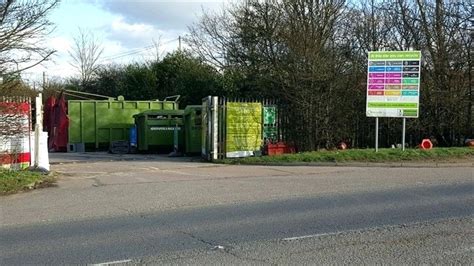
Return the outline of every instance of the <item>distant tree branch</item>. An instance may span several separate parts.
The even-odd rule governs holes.
[[[13,0],[7,0],[0,3],[0,75],[6,75],[15,74],[35,66],[47,60],[56,51],[46,48],[43,43],[44,39],[53,29],[53,24],[48,18],[49,13],[59,4],[59,0],[27,0],[23,1]]]
[[[73,48],[68,52],[72,60],[70,63],[73,67],[77,69],[80,75],[80,79],[82,84],[83,85],[87,83],[92,80],[96,73],[99,67],[98,61],[101,57],[104,50],[95,37],[90,31],[86,31],[80,28],[78,34],[74,39],[74,44]]]

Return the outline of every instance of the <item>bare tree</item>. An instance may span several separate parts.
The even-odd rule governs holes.
[[[318,1],[308,0],[281,1],[275,0],[262,1],[256,0],[247,0],[217,14],[204,14],[200,22],[192,26],[186,40],[194,52],[209,63],[223,71],[237,70],[245,80],[239,92],[248,97],[279,97],[298,112],[288,120],[293,128],[290,133],[298,146],[311,150],[321,147],[333,146],[339,137],[335,132],[339,126],[335,121],[334,117],[339,108],[341,100],[334,97],[342,90],[334,85],[340,78],[341,67],[346,65],[336,53],[339,45],[335,40],[338,26],[343,15],[345,0]]]
[[[74,47],[68,52],[72,59],[71,65],[79,71],[81,86],[91,81],[99,67],[99,61],[103,52],[103,48],[100,44],[98,40],[93,34],[92,32],[79,29],[78,35],[74,39]]]
[[[162,47],[161,37],[160,35],[157,39],[153,38],[152,40],[152,44],[149,46],[145,48],[149,52],[144,56],[143,57],[143,61],[144,61],[146,65],[150,66],[154,63],[159,62],[160,60],[163,56],[164,52],[160,51]]]
[[[53,29],[51,21],[48,18],[49,13],[58,5],[59,0],[27,0],[23,1],[11,0],[0,1],[0,74],[5,75],[15,74],[39,64],[49,58],[55,51],[44,46],[44,39]]]
[[[472,5],[467,1],[415,0],[255,0],[245,0],[226,7],[219,13],[205,13],[199,22],[190,27],[190,33],[186,39],[191,49],[205,61],[219,69],[228,83],[233,83],[239,94],[248,97],[279,97],[292,111],[285,111],[289,124],[285,134],[306,150],[333,146],[337,141],[349,137],[354,140],[354,145],[366,147],[372,143],[373,121],[365,117],[367,65],[367,52],[383,49],[392,50],[420,50],[422,55],[420,107],[422,111],[419,119],[410,120],[407,131],[413,145],[426,136],[435,135],[441,145],[459,145],[464,138],[473,136],[472,46]],[[385,128],[383,143],[388,146],[401,134],[393,126],[398,120],[382,120],[381,128]]]
[[[200,22],[189,27],[190,35],[185,36],[184,40],[196,54],[210,64],[218,69],[224,69],[227,64],[227,54],[232,41],[231,36],[238,33],[235,32],[236,28],[235,17],[229,10],[222,10],[218,13],[213,13],[205,12],[201,18]],[[242,4],[234,4],[233,8],[238,10]]]

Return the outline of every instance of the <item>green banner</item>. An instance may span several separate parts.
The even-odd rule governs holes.
[[[392,60],[390,59],[399,60],[419,60],[421,57],[421,52],[419,51],[372,51],[374,52],[369,52],[369,60]]]
[[[418,115],[418,110],[416,109],[407,109],[403,110],[403,116],[406,117],[417,117]]]
[[[412,108],[416,109],[418,105],[417,103],[409,103],[391,102],[369,102],[368,105],[369,108],[397,108],[401,109],[406,108]]]

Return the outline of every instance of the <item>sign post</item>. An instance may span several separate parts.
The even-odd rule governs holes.
[[[404,116],[403,120],[402,133],[402,149],[404,152],[405,148],[405,140],[406,124],[406,119]]]
[[[376,124],[375,135],[376,133],[375,138],[375,151],[378,152],[378,137],[379,133],[378,135],[379,131],[378,133],[379,129],[379,119],[380,118],[376,117]]]
[[[419,114],[419,101],[420,71],[421,51],[375,51],[368,54],[367,96],[366,111],[367,117],[376,117],[376,151],[378,151],[378,117],[394,117],[403,118],[403,124],[402,149],[405,150],[405,134],[406,118],[418,118]]]

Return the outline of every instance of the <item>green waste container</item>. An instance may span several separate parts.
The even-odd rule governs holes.
[[[129,140],[129,132],[134,123],[133,115],[150,110],[159,110],[163,109],[170,110],[176,110],[180,107],[176,101],[129,101],[123,100],[123,97],[119,96],[119,100],[68,100],[68,114],[69,120],[68,133],[68,142],[71,144],[82,144],[86,150],[107,149],[113,141],[125,141]]]
[[[202,124],[201,126],[202,120],[201,121],[202,105],[190,105],[185,108],[184,112],[185,136],[185,153],[190,154],[201,153],[201,146]]]
[[[174,150],[174,135],[176,130],[178,134],[178,150],[182,152],[184,145],[184,110],[150,110],[134,115],[135,123],[137,127],[137,147],[139,152],[151,152],[166,153]]]

